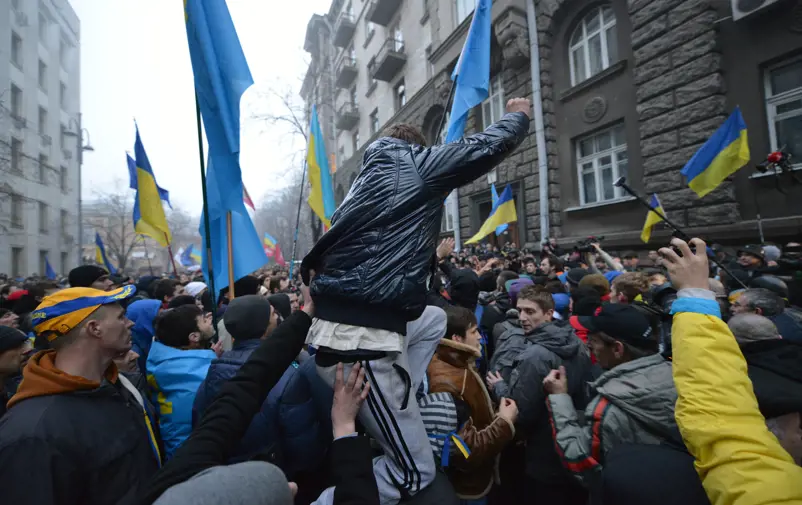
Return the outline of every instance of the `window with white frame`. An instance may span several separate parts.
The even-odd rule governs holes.
[[[798,58],[781,63],[768,69],[765,74],[765,88],[766,104],[771,147],[773,151],[783,149],[791,155],[791,161],[797,167],[802,167],[802,58]]]
[[[11,49],[11,61],[17,68],[22,69],[23,67],[23,47],[22,38],[16,33],[12,32]]]
[[[20,195],[12,193],[11,198],[11,226],[14,228],[21,229],[24,227],[23,206],[23,197]]]
[[[570,39],[569,48],[569,61],[571,73],[571,84],[575,85],[589,78],[607,68],[618,60],[618,53],[616,27],[616,20],[610,5],[605,5],[592,9],[581,21],[575,29]]]
[[[16,138],[11,138],[11,172],[19,175],[23,173],[22,164],[22,159],[23,155],[22,150],[22,141]]]
[[[618,178],[627,176],[628,166],[628,159],[624,125],[620,124],[612,128],[577,140],[576,145],[577,164],[581,204],[583,205],[618,199],[625,196],[622,189],[614,186],[613,182]]]
[[[371,135],[377,134],[379,128],[378,107],[370,113],[370,127]]]
[[[404,80],[401,80],[394,89],[394,95],[395,108],[396,112],[406,105],[407,100],[405,84]]]
[[[48,233],[48,220],[49,222],[48,213],[48,205],[44,202],[39,202],[39,233]]]
[[[45,135],[47,132],[48,113],[46,108],[40,106],[38,109],[38,133],[41,135]]]
[[[450,197],[446,200],[446,204],[444,206],[443,213],[441,221],[441,233],[453,232],[455,228],[454,223],[454,217],[450,210],[450,202],[451,198]]]
[[[489,95],[487,99],[482,104],[482,117],[484,129],[501,119],[505,111],[504,94],[502,80],[500,75],[497,75],[490,80]]]
[[[456,25],[462,23],[473,11],[475,7],[475,0],[456,0]]]
[[[27,274],[24,264],[25,263],[24,248],[20,247],[12,247],[12,275],[17,276],[23,276]]]
[[[48,158],[46,154],[40,154],[38,160],[38,165],[39,183],[46,185],[47,183]]]
[[[23,97],[21,88],[20,88],[13,84],[11,84],[11,113],[16,117],[23,117]]]
[[[46,272],[46,266],[48,254],[48,250],[40,250],[39,253],[39,272],[42,273]]]
[[[369,21],[368,17],[365,15],[364,20],[365,35],[366,43],[372,38],[375,32],[375,26],[373,22]]]
[[[47,65],[41,60],[39,60],[38,71],[38,80],[39,88],[43,91],[47,92]]]

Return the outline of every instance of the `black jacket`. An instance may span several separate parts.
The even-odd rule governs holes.
[[[802,345],[782,339],[753,342],[743,345],[741,349],[748,367],[748,372],[761,412],[767,419],[795,412],[802,412]]]
[[[303,261],[301,270],[305,282],[309,282],[309,269],[315,270],[317,275],[311,284],[311,293],[315,302],[316,316],[324,320],[390,330],[405,335],[407,322],[419,318],[426,305],[427,277],[433,273],[435,240],[439,233],[444,199],[453,190],[492,170],[522,142],[528,132],[529,118],[521,112],[508,114],[486,130],[453,143],[426,148],[389,137],[380,138],[368,147],[363,158],[363,167],[347,196],[333,216],[331,229],[323,235]]]
[[[557,454],[550,424],[545,392],[542,385],[543,379],[553,370],[565,365],[567,373],[569,392],[577,411],[584,409],[588,401],[587,381],[594,379],[588,348],[574,333],[571,327],[561,327],[551,322],[539,326],[525,338],[525,349],[515,358],[509,384],[508,396],[516,402],[520,413],[516,422],[517,437],[526,439],[526,475],[541,482],[561,483],[573,483],[573,478],[565,469]]]
[[[118,381],[114,384],[104,381],[98,389],[30,398],[15,404],[0,421],[0,502],[17,505],[105,505],[134,503],[136,496],[158,469],[158,463],[151,446],[142,408],[137,401]]]

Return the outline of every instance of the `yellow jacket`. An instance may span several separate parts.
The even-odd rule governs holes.
[[[696,460],[695,465],[712,505],[729,505],[802,504],[802,471],[769,431],[759,409],[747,371],[746,362],[728,326],[718,317],[692,312],[680,312],[674,314],[672,334],[673,356],[673,374],[678,395],[675,413],[677,423],[687,447]],[[682,307],[687,308],[696,299],[685,299]]]

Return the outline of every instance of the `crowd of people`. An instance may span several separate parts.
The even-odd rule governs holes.
[[[0,486],[3,504],[320,504],[354,505],[677,504],[763,504],[802,503],[802,257],[799,243],[750,245],[729,248],[675,238],[661,250],[615,254],[593,238],[568,249],[551,238],[531,250],[512,243],[457,248],[452,238],[435,244],[443,195],[489,170],[517,147],[528,127],[529,101],[515,98],[501,122],[460,142],[429,148],[414,126],[396,125],[368,149],[363,171],[326,232],[292,278],[280,268],[257,272],[214,294],[199,276],[127,278],[90,264],[73,269],[63,284],[33,279],[20,284],[4,279],[0,292]]]

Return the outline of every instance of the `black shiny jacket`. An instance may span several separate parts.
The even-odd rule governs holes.
[[[435,241],[439,233],[444,200],[451,191],[489,172],[520,145],[528,133],[529,119],[523,112],[508,114],[483,132],[468,136],[457,142],[427,148],[389,137],[380,138],[368,147],[364,155],[362,169],[345,199],[332,217],[332,228],[323,235],[303,261],[301,269],[305,284],[309,279],[309,269],[317,273],[310,286],[317,317],[324,320],[360,326],[385,329],[405,335],[407,322],[419,318],[426,305],[427,279],[434,266]]]

